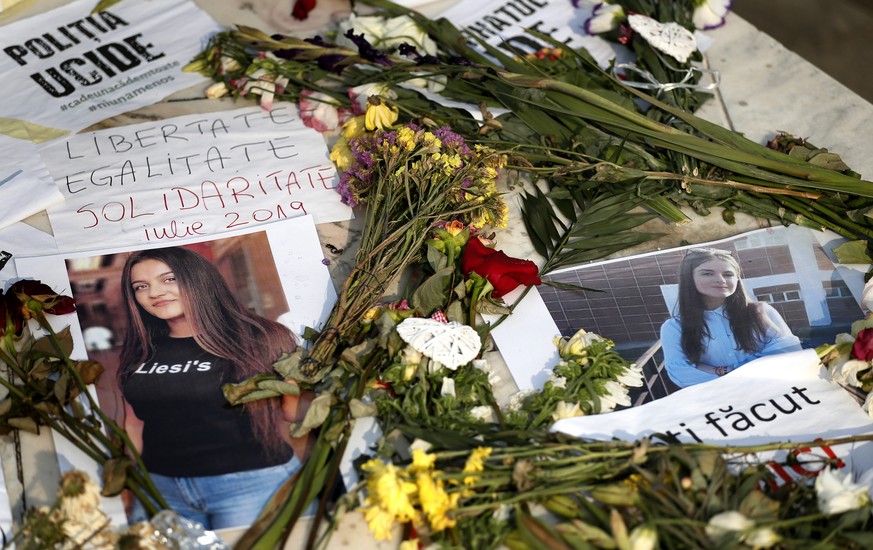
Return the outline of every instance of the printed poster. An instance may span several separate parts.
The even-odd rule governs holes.
[[[799,443],[873,433],[873,422],[844,388],[826,379],[814,349],[761,358],[716,380],[693,386],[659,400],[639,406],[605,414],[564,419],[554,423],[552,430],[584,438],[602,440],[619,439],[631,442],[658,433],[673,437],[684,443],[710,443],[718,445],[751,445],[788,441]],[[771,464],[776,481],[780,484],[815,475],[829,461],[834,462],[839,458],[856,478],[873,467],[873,442],[863,441],[839,446],[809,447],[794,455],[797,463],[787,467]],[[785,461],[785,451],[760,454],[763,460]]]
[[[302,124],[296,105],[278,102],[270,112],[257,105],[231,111],[192,115],[75,135],[45,145],[40,152],[66,201],[47,211],[61,251],[87,250],[109,246],[170,243],[181,238],[197,238],[310,214],[320,223],[352,219],[352,210],[340,202],[337,173],[321,135]]]
[[[169,246],[183,248],[204,258],[215,267],[237,300],[255,314],[286,326],[299,337],[306,325],[320,329],[337,299],[311,215],[207,238],[181,240],[170,243],[107,248],[88,252],[16,259],[16,266],[20,276],[38,278],[58,292],[75,297],[78,311],[70,315],[52,318],[56,330],[70,325],[74,342],[73,358],[98,361],[106,369],[93,390],[103,411],[117,421],[122,414],[121,392],[116,379],[121,348],[127,326],[125,306],[121,291],[123,267],[128,256],[138,251]],[[62,472],[75,468],[86,472],[94,479],[100,479],[95,463],[65,439],[55,434],[54,441]],[[125,507],[119,498],[103,498],[103,509],[119,525],[134,517],[129,501]],[[175,368],[154,373],[171,377],[185,371]],[[200,297],[201,300],[224,299],[221,295]]]
[[[483,2],[460,2],[439,14],[453,23],[467,36],[474,47],[478,39],[502,49],[509,55],[527,54],[551,46],[526,33],[524,29],[530,29],[564,43],[570,48],[585,48],[602,67],[607,67],[612,58],[620,57],[619,61],[629,60],[631,54],[596,36],[586,35],[584,28],[585,21],[590,14],[590,10],[575,7],[570,0],[517,0],[510,2],[499,0],[491,0]]]
[[[0,135],[0,228],[13,224],[62,201],[63,197],[55,185],[34,144],[30,142]]]
[[[92,0],[80,0],[51,11],[0,28],[0,94],[4,98],[0,107],[0,132],[25,138],[8,119],[27,122],[29,138],[37,142],[80,130],[104,119],[154,103],[175,92],[205,81],[202,75],[181,71],[206,45],[209,37],[221,27],[190,0],[126,0],[98,13],[91,14],[96,2]]]

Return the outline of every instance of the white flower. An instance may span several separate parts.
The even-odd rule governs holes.
[[[211,85],[206,89],[205,94],[208,99],[217,99],[226,95],[230,92],[224,82],[216,82]]]
[[[697,29],[706,30],[716,28],[724,25],[726,16],[732,4],[732,0],[694,0],[695,7],[692,20]]]
[[[870,364],[866,361],[854,360],[849,360],[835,364],[828,369],[828,376],[833,381],[842,384],[858,387],[862,385],[858,378],[858,373],[870,368]]]
[[[754,521],[748,518],[738,511],[731,510],[717,514],[710,519],[705,529],[707,536],[715,542],[727,535],[748,530],[754,527]]]
[[[604,385],[605,395],[600,395],[601,409],[602,413],[612,411],[617,405],[628,406],[632,404],[629,396],[627,387],[615,381],[607,381]]]
[[[642,387],[644,378],[642,367],[637,366],[636,364],[632,364],[621,374],[617,377],[617,381],[622,384],[629,387]]]
[[[520,390],[512,395],[508,403],[505,407],[505,410],[510,411],[516,411],[520,409],[525,399],[530,395],[536,393],[536,390]]]
[[[492,423],[497,422],[496,416],[492,407],[485,405],[477,406],[471,409],[470,413],[473,418],[481,422]]]
[[[658,538],[656,530],[647,525],[640,525],[632,530],[629,537],[630,549],[633,550],[654,550],[657,546]]]
[[[624,18],[625,14],[623,8],[617,5],[602,2],[595,6],[591,16],[584,24],[584,29],[586,33],[590,35],[608,32],[618,27],[620,21]]]
[[[442,379],[441,396],[447,396],[456,397],[455,388],[455,380],[449,377],[445,377]]]
[[[240,93],[243,95],[250,93],[254,95],[261,95],[260,102],[261,107],[268,111],[272,109],[275,92],[283,90],[290,80],[286,77],[278,77],[274,78],[266,73],[265,69],[256,69],[249,77]]]
[[[740,540],[745,544],[755,549],[764,549],[772,547],[782,540],[781,538],[772,528],[766,527],[755,529],[751,532],[740,537]]]
[[[835,469],[828,468],[821,471],[815,480],[815,487],[819,509],[825,514],[837,514],[858,508],[869,503],[870,499],[867,493],[867,486],[854,483],[849,472],[843,473]]]
[[[551,415],[553,420],[557,422],[562,419],[584,416],[584,412],[578,403],[569,403],[561,400],[557,405],[555,410]]]
[[[552,387],[557,388],[566,388],[567,379],[560,375],[556,375],[553,371],[548,381],[552,383]]]
[[[845,333],[838,333],[835,338],[835,344],[847,343],[852,344],[854,343],[855,339],[851,334]]]
[[[436,55],[437,51],[436,43],[416,24],[414,20],[406,16],[401,16],[388,19],[376,16],[367,16],[359,17],[353,14],[348,19],[339,24],[337,35],[337,45],[357,48],[345,35],[350,28],[356,36],[363,34],[365,39],[373,46],[380,49],[390,49],[405,43],[416,47],[421,55]]]

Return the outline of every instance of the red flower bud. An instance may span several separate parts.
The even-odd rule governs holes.
[[[297,0],[294,5],[292,11],[292,15],[295,19],[300,20],[304,20],[308,18],[308,14],[315,8],[317,1],[315,0]]]
[[[873,328],[868,328],[860,331],[853,345],[852,352],[852,358],[863,361],[869,361],[873,360]]]
[[[51,314],[62,315],[75,312],[75,301],[70,297],[58,294],[47,285],[35,280],[22,280],[13,284],[9,290],[9,294],[13,294],[22,304],[21,311],[25,318],[30,318],[32,314],[40,311]]]
[[[20,336],[23,330],[24,318],[21,310],[22,308],[21,304],[17,298],[12,292],[4,294],[0,293],[0,336],[4,336],[8,330],[16,336]]]
[[[538,268],[534,262],[510,257],[503,252],[487,247],[478,239],[469,239],[461,259],[461,270],[466,276],[473,272],[488,280],[494,288],[491,296],[498,298],[510,292],[520,285],[538,285],[542,283],[538,275]]]

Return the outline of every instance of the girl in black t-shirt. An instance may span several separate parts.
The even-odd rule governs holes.
[[[122,292],[127,315],[127,328],[122,347],[119,380],[126,406],[125,428],[142,428],[140,450],[147,469],[167,502],[175,511],[212,529],[251,524],[272,494],[301,465],[282,433],[287,434],[287,418],[297,419],[298,398],[260,400],[241,407],[232,407],[223,399],[221,385],[272,371],[272,364],[284,352],[292,352],[296,346],[295,336],[284,326],[248,311],[238,301],[215,266],[194,251],[175,247],[136,252],[127,259],[122,274]]]

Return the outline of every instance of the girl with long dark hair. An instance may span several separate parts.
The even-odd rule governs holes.
[[[676,384],[683,387],[715,379],[759,357],[801,349],[800,342],[774,308],[766,303],[749,300],[742,283],[739,264],[730,253],[723,250],[702,248],[688,251],[679,268],[679,286],[678,315],[666,321],[661,328],[661,340],[667,373]]]
[[[271,365],[285,352],[292,352],[296,346],[295,337],[287,327],[248,311],[236,298],[215,266],[197,253],[181,247],[137,251],[128,258],[122,272],[122,290],[127,322],[118,377],[126,405],[125,427],[141,429],[140,451],[145,465],[168,504],[180,514],[213,529],[251,524],[274,491],[301,466],[289,443],[286,416],[296,416],[297,398],[260,400],[241,407],[231,407],[223,397],[221,385],[272,371]]]

